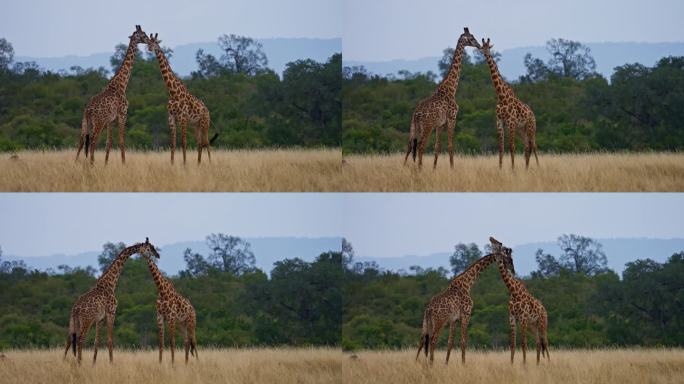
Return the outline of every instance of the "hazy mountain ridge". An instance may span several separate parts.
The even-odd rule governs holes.
[[[266,39],[255,39],[263,44],[263,50],[268,59],[268,67],[279,73],[283,72],[287,63],[302,59],[312,59],[318,62],[324,62],[335,53],[340,53],[342,48],[341,38],[327,39],[305,38],[268,38]],[[15,57],[15,62],[34,61],[42,68],[56,72],[61,69],[68,71],[71,66],[78,66],[85,68],[97,68],[101,66],[113,73],[110,62],[110,58],[114,52],[114,46],[111,51],[83,56],[71,55],[60,57],[39,57],[19,56]],[[205,53],[209,53],[219,59],[222,53],[216,41],[185,44],[173,47],[173,55],[169,60],[174,72],[184,77],[189,76],[191,72],[197,70],[197,63],[195,57],[198,49],[203,49]],[[141,52],[147,53],[146,47],[142,44],[138,46]]]
[[[257,268],[269,273],[273,267],[273,263],[284,259],[299,258],[306,261],[312,261],[320,254],[329,251],[339,251],[341,246],[341,237],[302,238],[298,237],[261,237],[257,238],[242,238],[251,244],[251,249],[255,256]],[[83,267],[90,266],[98,268],[97,256],[101,253],[101,250],[69,255],[63,254],[56,254],[47,256],[21,257],[10,255],[3,255],[3,260],[23,260],[28,266],[42,270],[51,268],[57,272],[57,266],[64,264],[73,267],[79,266]],[[210,252],[204,240],[195,241],[185,241],[162,245],[160,253],[161,257],[158,264],[161,269],[168,274],[175,275],[181,270],[185,269],[185,262],[183,258],[183,253],[187,247],[206,257]]]
[[[596,63],[596,70],[609,80],[615,67],[637,62],[647,66],[653,66],[660,58],[668,56],[684,56],[684,42],[648,43],[626,42],[603,42],[599,43],[585,43],[590,49]],[[407,70],[411,72],[424,72],[431,71],[438,74],[438,63],[442,56],[432,56],[413,60],[363,61],[343,61],[344,66],[364,66],[369,72],[381,75],[396,74],[400,70]],[[531,53],[533,57],[538,57],[547,62],[549,55],[544,46],[531,46],[506,49],[501,52],[502,56],[499,65],[500,71],[507,80],[516,80],[522,75],[526,74],[524,63],[524,57],[527,53]],[[473,48],[467,51],[472,52]]]
[[[595,239],[602,244],[607,258],[609,268],[621,274],[625,267],[625,263],[641,259],[649,258],[661,263],[666,261],[671,255],[677,252],[684,251],[684,238],[670,239],[624,238],[613,238],[609,239]],[[396,257],[381,257],[363,256],[355,257],[355,262],[375,262],[383,269],[395,271],[402,269],[409,273],[409,266],[417,265],[424,269],[442,267],[450,269],[449,258],[454,251],[434,253],[427,255],[408,255]],[[544,252],[557,256],[561,253],[556,241],[545,241],[523,244],[513,247],[513,253],[517,274],[524,276],[537,269],[535,258],[535,253],[540,247]]]

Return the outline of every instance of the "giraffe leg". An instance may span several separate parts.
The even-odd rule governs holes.
[[[95,125],[93,131],[93,135],[92,140],[90,144],[90,163],[94,165],[94,154],[96,145],[99,138],[99,135],[103,127],[100,125]]]
[[[446,364],[448,364],[450,353],[453,347],[455,327],[456,322],[451,320],[450,325],[448,340],[448,345],[446,359]]]
[[[174,364],[175,358],[175,320],[169,320],[168,323],[170,338],[170,349],[171,353],[172,365]]]
[[[183,155],[183,163],[185,166],[186,162],[187,141],[187,121],[181,120],[180,124],[181,128],[181,136],[182,134],[181,140]]]
[[[529,122],[528,123],[528,129],[527,127],[528,136],[530,144],[531,151],[534,153],[535,159],[537,166],[539,165],[537,154],[536,139],[536,120],[534,116],[535,115],[532,115]]]
[[[422,332],[421,333],[419,344],[419,346],[415,360],[418,361],[419,355],[420,357],[420,353],[424,346],[426,351],[428,350],[428,346],[426,342],[425,343],[425,339],[427,336],[428,335]]]
[[[72,334],[70,331],[67,336],[66,345],[64,355],[64,359],[66,359],[67,354],[72,343]]]
[[[206,145],[204,139],[203,141],[203,136],[202,132],[204,128],[201,123],[198,123],[200,127],[197,131],[196,138],[197,145],[198,149],[198,164],[201,164],[202,151],[204,146]]]
[[[422,168],[422,159],[425,147],[427,144],[427,142],[432,130],[432,127],[422,127],[421,131],[423,132],[418,150],[418,169]]]
[[[79,156],[84,145],[86,134],[87,136],[88,130],[88,119],[86,113],[84,112],[82,120],[82,131],[80,137],[79,144],[77,152],[76,160],[78,160]],[[88,153],[84,153],[87,159]],[[86,151],[87,152],[87,148]]]
[[[462,317],[461,322],[461,345],[462,359],[462,363],[465,364],[465,356],[468,337],[467,334],[467,329],[469,322],[469,316],[465,317]]]
[[[107,133],[106,146],[105,164],[109,163],[108,162],[109,155],[111,148],[113,139],[112,136],[112,127],[110,122],[106,126]]]
[[[433,167],[433,171],[436,168],[438,157],[441,151],[441,133],[442,127],[438,126],[435,131],[436,133],[435,150]]]
[[[509,128],[509,148],[511,159],[511,165],[512,169],[514,169],[514,165],[515,145],[515,126],[514,122],[510,122],[507,124]]]
[[[540,362],[540,353],[542,352],[542,348],[540,340],[539,329],[539,327],[535,326],[531,326],[532,330],[534,334],[536,343],[535,345],[536,351],[536,360],[537,366]]]
[[[434,350],[435,348],[443,327],[445,322],[441,319],[440,321],[434,324],[433,332],[431,333],[432,335],[430,339],[430,364],[431,366],[434,360]]]
[[[121,155],[122,164],[125,164],[125,127],[127,119],[126,113],[124,113],[119,115],[118,117],[119,143],[119,147]]]
[[[162,315],[158,312],[157,317],[158,332],[159,344],[159,362],[161,365],[163,352],[164,344],[164,326],[163,319]]]
[[[407,160],[412,151],[412,141],[413,141],[410,137],[408,143],[407,147],[407,151],[405,155],[404,164],[405,166],[407,162]]]
[[[194,313],[191,317],[191,321],[189,321],[188,329],[190,342],[191,352],[195,357],[198,361],[198,355],[196,337],[195,333],[196,327],[196,323],[195,316]]]
[[[456,122],[454,118],[454,121],[449,121],[447,122],[448,144],[448,149],[450,160],[450,168],[452,168],[453,170],[454,164],[454,160],[453,162],[454,154],[454,142],[453,144],[455,126]]]
[[[523,364],[526,364],[526,359],[527,339],[527,323],[524,319],[522,322],[521,320],[521,345],[523,357]]]
[[[509,315],[510,329],[510,342],[511,360],[511,364],[513,364],[516,345],[516,322],[515,318],[511,315]]]
[[[497,119],[496,123],[498,136],[499,156],[499,168],[502,169],[502,165],[504,150],[504,125],[503,120],[499,117],[497,115]]]
[[[171,163],[173,166],[174,162],[174,157],[176,146],[176,127],[175,120],[174,116],[170,113],[168,115],[168,122],[170,130],[170,137],[171,159]]]
[[[93,364],[95,364],[100,340],[100,326],[102,322],[100,321],[95,321],[95,334],[94,349]]]
[[[109,359],[110,363],[113,363],[113,328],[115,316],[114,314],[109,314],[106,316],[107,330],[107,348],[108,346]]]
[[[184,344],[185,358],[185,364],[189,363],[188,362],[190,346],[188,335],[188,330],[186,325],[182,324],[181,328],[183,337]]]
[[[77,361],[79,365],[82,359],[82,347],[85,341],[86,336],[89,329],[92,324],[92,320],[89,320],[82,322],[81,329],[80,327],[77,348]]]

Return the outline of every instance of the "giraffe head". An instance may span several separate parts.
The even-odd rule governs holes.
[[[149,39],[146,33],[142,30],[140,25],[136,25],[136,29],[130,37],[128,38],[136,44],[145,43],[147,43]]]
[[[470,33],[468,28],[466,26],[464,29],[464,33],[460,36],[459,41],[463,41],[463,45],[473,47],[480,49],[480,45],[477,39]]]
[[[149,242],[149,238],[146,237],[146,241],[143,243],[139,243],[137,252],[142,256],[147,257],[145,258],[153,257],[158,259],[160,256],[155,247],[152,243]]]
[[[161,44],[162,40],[158,39],[158,33],[153,33],[155,34],[151,34],[146,43],[149,52],[155,53],[158,51],[162,51],[160,44]]]
[[[496,255],[497,261],[501,261],[506,269],[510,271],[512,275],[515,275],[515,271],[512,256],[512,249],[508,247],[503,246],[503,244],[494,238],[490,237],[490,241],[492,252]]]
[[[482,44],[480,50],[485,54],[489,55],[491,54],[490,50],[493,46],[494,45],[490,44],[490,40],[488,37],[486,41],[485,41],[484,37],[482,40]]]

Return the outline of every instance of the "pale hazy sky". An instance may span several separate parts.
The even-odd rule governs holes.
[[[386,193],[382,194],[351,194],[345,200],[343,225],[344,235],[354,246],[357,256],[384,257],[411,255],[424,255],[440,252],[451,252],[455,244],[474,242],[482,247],[492,235],[511,247],[529,242],[553,241],[562,234],[571,233],[597,238],[646,237],[663,239],[684,237],[684,194],[590,193],[476,193],[454,194],[447,193],[409,194]]]
[[[544,45],[547,40],[560,37],[585,42],[671,42],[684,40],[684,24],[681,19],[684,14],[684,1],[678,0],[561,0],[489,0],[485,1],[443,0],[343,0],[344,13],[343,28],[343,54],[345,60],[382,61],[393,59],[413,59],[430,56],[440,56],[443,49],[449,46],[453,47],[466,25],[478,39],[490,37],[497,50],[518,47]]]
[[[2,2],[0,14],[0,35],[12,43],[17,56],[53,57],[70,54],[83,56],[88,54],[111,51],[116,44],[127,41],[136,24],[140,24],[147,33],[158,32],[165,45],[172,47],[185,43],[215,41],[219,35],[232,33],[259,38],[282,37],[337,38],[341,35],[341,0],[115,0],[11,0]]]
[[[72,254],[99,249],[105,241],[137,242],[149,237],[155,243],[166,244],[178,241],[203,239],[208,233],[221,232],[246,237],[275,236],[317,237],[324,236],[344,236],[353,243],[358,256],[386,257],[413,254],[421,255],[452,251],[454,244],[474,242],[483,246],[491,234],[511,246],[538,241],[553,241],[561,234],[572,233],[598,238],[632,237],[677,238],[684,236],[684,194],[506,193],[412,193],[319,193],[311,194],[265,193],[147,194],[143,193],[51,194],[4,194],[0,195],[0,244],[4,253],[19,256],[41,256],[59,253]]]
[[[72,254],[100,249],[103,243],[109,241],[122,241],[128,244],[141,241],[147,236],[155,244],[166,244],[189,240],[202,240],[207,234],[219,232],[245,237],[289,236],[302,237],[316,237],[339,236],[341,232],[340,221],[332,219],[340,216],[342,206],[336,203],[335,194],[249,193],[77,193],[64,194],[60,193],[37,194],[33,193],[0,193],[0,245],[5,254],[19,256],[45,256],[59,253]]]

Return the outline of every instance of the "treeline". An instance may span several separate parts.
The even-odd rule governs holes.
[[[244,256],[251,254],[248,244],[238,238],[222,235],[211,235],[206,241],[217,248],[205,257],[188,249],[185,260],[199,261],[202,266],[198,269],[196,264],[171,279],[177,291],[189,298],[197,312],[197,338],[200,346],[268,346],[289,345],[296,346],[319,345],[338,346],[341,334],[341,283],[343,275],[340,250],[322,253],[312,263],[296,258],[285,259],[276,263],[269,276],[254,266],[254,257]],[[36,271],[19,262],[0,262],[0,348],[53,347],[63,346],[66,339],[69,313],[75,300],[95,285],[97,271],[91,268],[83,269],[60,266],[57,271]],[[118,303],[114,340],[117,347],[154,347],[158,344],[155,305],[158,294],[145,260],[135,255],[125,264],[116,292]],[[101,269],[123,248],[124,244],[106,243],[99,258]],[[91,330],[87,344],[92,345],[95,333]]]
[[[549,337],[551,348],[572,347],[579,348],[613,346],[684,346],[684,252],[674,254],[664,264],[648,259],[627,263],[621,279],[616,273],[606,268],[600,245],[587,238],[572,235],[559,238],[559,245],[571,245],[557,257],[546,254],[543,250],[537,251],[537,261],[542,263],[532,276],[523,279],[528,290],[544,303],[549,315]],[[474,244],[460,244],[456,246],[451,261],[452,273],[442,268],[436,270],[411,267],[413,273],[384,271],[373,264],[354,263],[351,246],[344,247],[345,278],[342,342],[343,349],[380,348],[417,348],[425,306],[431,297],[445,289],[453,275],[462,271],[463,267],[485,254]],[[511,340],[508,313],[509,294],[496,267],[489,267],[480,277],[471,291],[474,307],[468,333],[470,347],[505,349]],[[442,333],[440,345],[445,347],[448,331],[447,326]],[[531,347],[534,338],[528,337]]]
[[[226,54],[218,59],[199,51],[197,55],[198,69],[190,78],[182,79],[190,91],[207,105],[213,122],[210,133],[217,130],[220,136],[213,146],[227,148],[302,147],[339,147],[341,127],[341,54],[332,55],[324,64],[308,59],[288,63],[282,77],[266,67],[267,58],[252,39],[232,35],[219,38],[221,47],[236,53],[235,46],[239,45],[238,56]],[[12,151],[24,149],[72,148],[77,144],[83,110],[89,98],[101,91],[108,81],[108,72],[105,68],[87,69],[76,67],[57,73],[42,70],[33,63],[14,63],[11,44],[0,38],[0,151]],[[169,148],[169,130],[167,120],[167,91],[155,58],[148,54],[139,53],[134,65],[127,92],[129,102],[126,141],[128,147],[146,150]],[[121,63],[126,46],[119,45],[111,59],[113,73]],[[188,134],[189,144],[194,146],[194,135]],[[230,62],[243,63],[237,67]],[[165,49],[169,56],[173,51]]]
[[[537,124],[537,144],[541,151],[570,152],[636,150],[674,151],[684,148],[684,63],[684,57],[664,57],[651,68],[637,63],[616,67],[609,81],[595,72],[595,65],[588,49],[579,43],[555,38],[546,44],[552,59],[546,63],[529,55],[524,58],[527,74],[518,79],[508,79],[518,97],[535,111]],[[400,72],[398,76],[383,77],[369,73],[362,67],[345,67],[343,71],[343,152],[348,153],[377,153],[405,151],[412,112],[417,102],[431,94],[448,68],[453,50],[447,49],[439,65],[442,74]],[[455,133],[456,151],[469,154],[490,153],[498,150],[495,117],[496,95],[493,88],[489,69],[477,50],[472,57],[464,56],[457,98],[459,109]],[[434,134],[428,149],[433,149]]]

